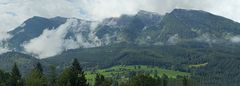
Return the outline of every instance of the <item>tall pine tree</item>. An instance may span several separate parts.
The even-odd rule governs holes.
[[[33,69],[29,75],[27,75],[25,82],[25,86],[46,86],[47,85],[46,80],[43,73],[43,69],[40,63],[37,63],[37,64],[34,69]]]
[[[42,76],[41,72],[34,69],[34,71],[33,69],[29,75],[28,74],[25,80],[25,86],[46,86],[46,81],[44,77]]]
[[[43,74],[43,70],[42,66],[40,62],[38,62],[35,67],[34,69],[38,71],[42,74]]]
[[[12,86],[23,86],[23,81],[22,81],[20,72],[16,63],[14,63],[12,70],[10,74],[9,85]]]
[[[69,68],[66,68],[60,75],[58,79],[57,80],[57,86],[74,86],[72,85],[71,85],[70,81],[72,77],[73,73]]]
[[[72,64],[71,68],[70,68],[72,72],[73,72],[72,77],[70,80],[70,82],[72,85],[73,86],[87,86],[88,84],[87,85],[87,80],[86,80],[84,72],[81,67],[77,59],[74,59]]]

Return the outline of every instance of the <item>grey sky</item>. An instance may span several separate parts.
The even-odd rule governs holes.
[[[25,20],[33,16],[52,17],[58,16],[69,17],[74,17],[87,19],[98,20],[108,17],[116,17],[122,14],[132,14],[136,13],[140,9],[144,10],[157,12],[161,14],[165,14],[166,12],[170,12],[172,9],[177,8],[193,9],[202,10],[206,11],[229,18],[236,21],[240,22],[240,15],[239,17],[240,11],[238,9],[240,5],[240,0],[0,0],[0,33],[2,33],[13,29],[21,24]],[[0,39],[3,39],[3,35],[2,37]]]

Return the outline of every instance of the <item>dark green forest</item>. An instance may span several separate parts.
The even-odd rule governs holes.
[[[156,73],[153,77],[149,74],[145,74],[141,73],[137,74],[132,74],[132,76],[125,80],[116,80],[110,77],[106,77],[100,73],[95,73],[94,81],[88,81],[86,78],[86,73],[85,73],[77,59],[73,59],[72,63],[60,73],[56,73],[56,67],[50,65],[49,72],[45,73],[41,63],[39,63],[39,62],[35,64],[33,69],[28,74],[24,75],[21,74],[21,70],[19,70],[17,63],[13,64],[12,68],[10,72],[5,72],[1,70],[0,71],[0,86],[195,86],[196,84],[192,78],[187,76],[172,78],[168,77],[165,73],[161,76],[158,76]]]
[[[127,83],[127,81],[132,79],[136,75],[142,74],[157,79],[154,75],[156,75],[161,78],[163,73],[167,75],[170,81],[176,79],[178,79],[172,82],[181,83],[181,79],[185,76],[189,79],[195,81],[197,86],[239,86],[239,55],[239,46],[231,45],[212,45],[210,48],[208,44],[202,43],[201,45],[188,42],[188,44],[185,43],[181,45],[155,46],[150,47],[148,46],[127,46],[123,47],[119,46],[110,46],[94,48],[84,49],[71,50],[64,53],[55,57],[43,59],[37,59],[31,56],[24,54],[11,52],[0,55],[1,69],[6,72],[1,72],[1,76],[5,77],[3,82],[1,78],[1,82],[7,83],[8,78],[11,73],[15,61],[20,71],[21,77],[24,81],[24,84],[27,78],[31,73],[32,70],[36,68],[36,63],[41,63],[42,68],[44,76],[47,78],[51,76],[58,78],[63,74],[69,74],[63,71],[70,71],[71,66],[74,58],[78,59],[79,62],[86,75],[85,76],[89,85],[94,85],[96,75],[99,74],[104,76],[104,79],[111,81],[115,85],[117,81],[117,85],[123,82]],[[141,68],[138,68],[139,65],[144,65]],[[124,80],[120,79],[124,76]],[[178,74],[180,76],[175,78]],[[118,66],[123,65],[125,66]],[[164,71],[161,70],[168,70]]]

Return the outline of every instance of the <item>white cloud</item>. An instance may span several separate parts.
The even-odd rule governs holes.
[[[54,30],[45,30],[41,36],[37,38],[33,39],[28,43],[22,46],[25,48],[26,52],[33,54],[37,55],[35,56],[44,57],[42,58],[55,55],[61,52],[62,52],[61,45],[62,43],[61,36],[57,35],[59,34],[54,34],[57,32]],[[49,41],[51,41],[50,45],[49,43],[48,45]],[[45,51],[42,50],[46,49],[45,50]]]
[[[235,43],[239,43],[240,41],[240,36],[235,36],[230,39],[231,41],[231,42]]]
[[[1,54],[11,51],[7,48],[2,48],[1,46],[0,50],[0,54]]]
[[[12,37],[10,36],[12,35],[7,34],[7,32],[3,31],[2,32],[0,28],[0,54],[5,53],[11,50],[9,49],[8,48],[8,47],[6,43],[6,40]]]
[[[159,12],[160,14],[164,14],[171,11],[175,8],[181,8],[192,9],[203,10],[232,19],[236,21],[240,22],[240,18],[238,15],[240,12],[237,8],[240,6],[240,1],[238,0],[190,0],[71,0],[77,8],[81,9],[81,11],[85,12],[87,16],[88,17],[96,19],[96,18],[99,19],[112,16],[116,17],[122,14],[132,14],[136,13],[139,9],[150,11]]]
[[[38,37],[33,39],[26,43],[22,45],[24,48],[26,53],[32,54],[35,56],[39,57],[40,59],[49,57],[54,56],[61,53],[66,50],[71,49],[75,49],[81,47],[89,48],[90,47],[95,47],[100,45],[98,40],[94,34],[96,25],[96,23],[90,23],[86,21],[81,21],[77,19],[73,18],[69,18],[66,23],[55,29],[49,30],[50,29],[45,29],[42,34]],[[66,36],[68,32],[70,33],[74,33],[77,39],[71,38],[72,36],[66,38]],[[90,30],[90,32],[88,35],[84,35],[84,33],[86,34],[85,30]],[[84,36],[89,36],[86,38],[82,36]],[[90,27],[88,28],[85,27]],[[88,38],[90,39],[87,39]]]
[[[7,34],[8,33],[3,31],[1,32],[0,30],[0,42],[3,41],[4,41],[11,37],[11,35]]]
[[[41,58],[44,58],[56,55],[62,52],[66,47],[69,48],[75,48],[75,46],[70,46],[73,45],[77,45],[72,43],[74,43],[74,42],[70,40],[68,40],[65,42],[70,43],[70,44],[66,46],[63,46],[65,41],[64,38],[67,32],[71,27],[68,27],[75,24],[76,20],[74,19],[68,19],[66,23],[62,25],[58,28],[57,29],[49,30],[48,29],[44,30],[43,34],[40,36],[31,40],[27,43],[23,45],[27,53],[35,54],[37,56]]]
[[[0,2],[0,13],[1,13],[0,18],[1,21],[0,22],[1,29],[4,29],[8,31],[13,29],[18,26],[24,21],[29,18],[33,16],[41,16],[46,17],[48,18],[57,16],[70,17],[78,17],[79,15],[79,13],[77,9],[73,7],[71,3],[65,0],[7,0],[3,1],[1,0]],[[3,4],[1,4],[1,3],[5,3]]]
[[[11,37],[7,32],[14,29],[16,27],[21,25],[21,23],[27,19],[33,16],[41,16],[46,17],[48,18],[57,16],[70,17],[78,17],[79,15],[79,13],[77,9],[73,7],[71,3],[65,0],[0,0],[0,38],[0,42],[10,37]],[[0,46],[0,49],[5,50],[5,48],[1,48]]]

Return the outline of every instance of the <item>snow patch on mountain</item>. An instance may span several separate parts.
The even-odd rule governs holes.
[[[19,27],[22,27],[20,28],[25,27],[26,23],[21,24]]]

